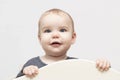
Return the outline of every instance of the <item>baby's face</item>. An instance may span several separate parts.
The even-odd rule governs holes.
[[[55,56],[65,55],[67,50],[69,49],[71,45],[75,40],[76,35],[75,34],[73,31],[73,28],[70,20],[68,16],[54,14],[51,14],[44,16],[41,21],[40,32],[40,37],[39,37],[41,44],[43,48],[46,53],[46,55],[50,55]]]

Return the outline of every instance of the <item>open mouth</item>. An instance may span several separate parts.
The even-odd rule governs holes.
[[[55,47],[57,47],[61,45],[61,43],[59,42],[52,42],[51,45]]]

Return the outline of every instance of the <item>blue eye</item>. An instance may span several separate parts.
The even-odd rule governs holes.
[[[50,33],[52,31],[48,29],[43,32],[47,33]]]
[[[68,30],[64,29],[60,29],[60,32],[66,32]]]

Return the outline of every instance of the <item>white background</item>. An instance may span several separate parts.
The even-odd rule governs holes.
[[[39,43],[37,36],[38,26],[38,22],[39,18],[43,12],[49,9],[54,8],[59,8],[69,13],[73,18],[75,25],[75,29],[77,34],[77,38],[76,43],[72,46],[68,52],[68,55],[71,56],[77,57],[81,59],[97,60],[95,59],[100,58],[102,58],[100,57],[107,58],[111,63],[112,67],[119,71],[120,71],[120,19],[120,1],[118,0],[0,0],[0,80],[9,80],[14,77],[15,77],[22,67],[22,66],[27,60],[31,58],[39,55],[43,55],[44,53]]]

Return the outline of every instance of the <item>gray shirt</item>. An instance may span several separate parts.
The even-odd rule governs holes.
[[[28,66],[33,65],[38,66],[36,67],[40,68],[45,66],[48,65],[41,61],[41,60],[38,55],[37,57],[35,57],[27,61],[24,65],[22,69],[18,74],[16,77],[16,78],[24,75],[23,70],[24,68]],[[77,58],[71,57],[67,57],[66,60],[71,59],[75,59]]]

